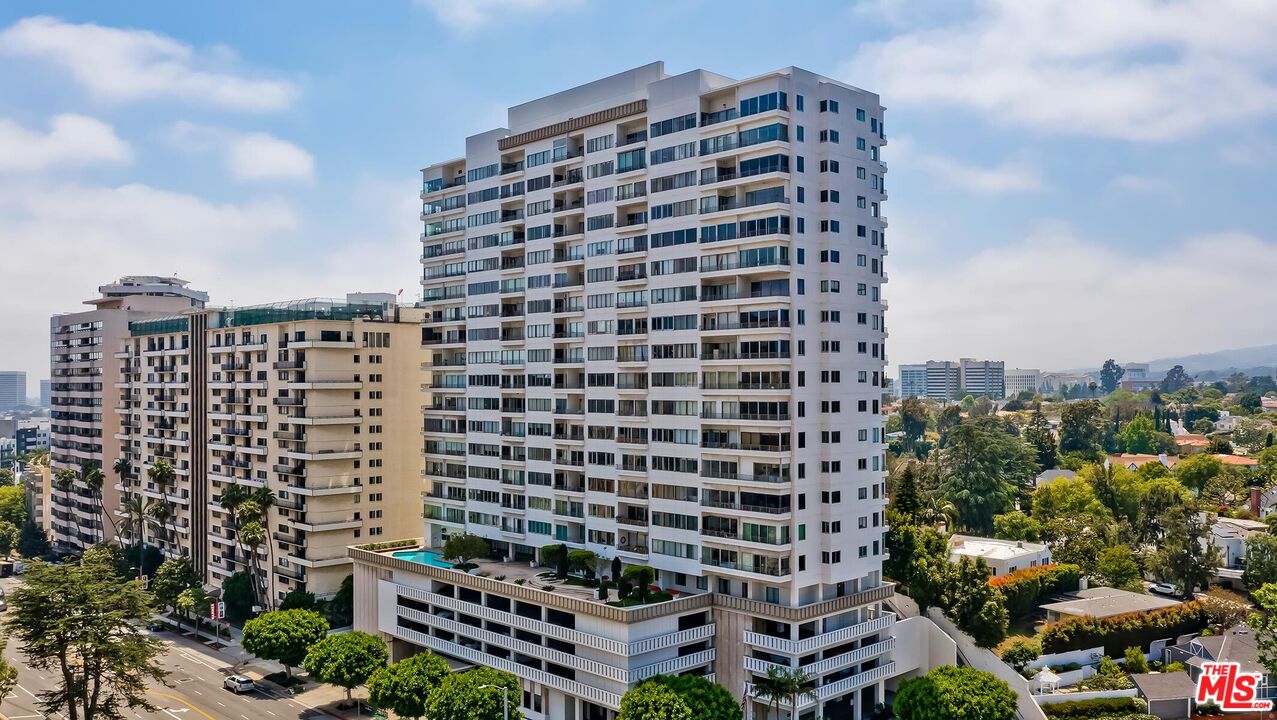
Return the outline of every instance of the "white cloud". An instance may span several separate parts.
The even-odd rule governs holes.
[[[1175,194],[1177,190],[1176,186],[1167,179],[1159,177],[1129,174],[1113,177],[1108,183],[1112,188],[1123,191],[1136,194]]]
[[[1277,3],[1242,0],[1123,0],[1045,0],[1027,3],[1020,0],[980,0],[976,16],[965,23],[900,34],[884,42],[864,44],[840,73],[848,80],[877,88],[888,106],[937,104],[974,109],[995,123],[1052,132],[1138,141],[1166,141],[1216,130],[1223,126],[1277,113],[1277,90],[1273,78],[1277,56],[1272,50],[1277,31]]]
[[[0,54],[41,59],[65,69],[92,96],[100,100],[119,102],[172,98],[195,104],[250,111],[275,111],[290,107],[298,93],[297,87],[289,81],[249,77],[235,68],[233,53],[222,47],[202,52],[170,37],[149,31],[108,27],[89,23],[71,24],[46,15],[21,19],[0,33]]]
[[[544,15],[578,6],[584,0],[417,0],[418,4],[422,5],[433,11],[441,22],[457,30],[472,30],[494,20],[516,13],[521,15],[540,14]]]
[[[1148,358],[1262,344],[1277,335],[1277,315],[1255,311],[1271,284],[1271,269],[1277,266],[1277,245],[1240,232],[1190,238],[1151,252],[1127,252],[1101,240],[1082,239],[1067,225],[1043,227],[1019,243],[986,249],[957,263],[911,269],[897,264],[889,282],[891,357],[897,364],[965,355],[1007,360],[1009,365],[1058,369],[1096,364],[1106,357]],[[1245,322],[1229,321],[1229,317],[1245,317]]]
[[[241,133],[228,129],[180,121],[174,125],[168,137],[170,144],[185,151],[215,151],[223,154],[227,169],[236,179],[246,181],[281,180],[313,180],[315,163],[313,156],[301,147],[263,132]]]
[[[103,163],[129,163],[132,159],[132,153],[128,144],[117,137],[112,127],[94,118],[76,114],[62,114],[52,117],[48,134],[28,130],[8,119],[0,119],[0,172],[13,171],[38,171],[57,166],[80,166]]]
[[[238,138],[231,144],[229,162],[232,173],[238,178],[246,180],[288,179],[308,180],[313,178],[314,160],[310,154],[298,146],[265,133],[252,133]]]
[[[963,163],[948,157],[922,152],[909,137],[892,138],[888,148],[889,160],[894,166],[919,171],[953,188],[979,194],[1037,191],[1043,189],[1044,185],[1038,169],[1026,161],[1020,160],[1004,162],[994,167],[981,167]]]
[[[235,203],[216,203],[194,195],[137,184],[111,187],[0,177],[0,245],[23,249],[6,255],[5,280],[0,286],[0,328],[6,329],[6,364],[40,378],[48,373],[48,316],[83,308],[80,302],[93,296],[97,286],[126,274],[174,274],[209,292],[214,304],[251,304],[314,296],[339,296],[354,290],[393,292],[403,287],[407,303],[420,294],[416,244],[419,178],[409,174],[392,182],[354,178],[351,188],[336,189],[328,204],[343,204],[332,224],[310,223],[309,215],[285,200],[268,196]]]

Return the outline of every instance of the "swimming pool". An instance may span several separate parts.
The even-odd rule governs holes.
[[[441,568],[452,568],[453,564],[442,559],[441,555],[437,552],[428,550],[411,550],[391,553],[393,557],[403,559],[408,561]]]

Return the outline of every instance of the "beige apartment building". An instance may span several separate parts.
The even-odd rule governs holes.
[[[115,409],[121,404],[121,363],[111,356],[129,334],[129,323],[203,307],[209,296],[203,292],[191,289],[186,281],[171,277],[127,276],[99,288],[100,297],[85,302],[91,310],[51,316],[51,384],[50,471],[55,477],[59,469],[70,468],[77,476],[69,490],[51,489],[46,528],[59,551],[75,552],[114,535],[114,525],[99,510],[99,500],[109,513],[120,504],[120,492],[111,478],[110,467],[120,455],[123,415]],[[82,481],[86,469],[96,465],[108,474],[99,499]]]
[[[351,570],[345,548],[352,543],[403,535],[419,528],[421,475],[419,395],[401,390],[421,371],[420,310],[396,305],[393,294],[351,294],[344,300],[311,299],[242,308],[201,311],[136,323],[118,356],[131,386],[121,405],[126,424],[121,435],[136,471],[118,491],[173,505],[166,527],[148,526],[147,538],[169,556],[186,554],[215,587],[237,571],[256,569],[267,597],[276,602],[295,587],[323,596],[334,593]],[[265,541],[252,550],[238,537],[232,509],[219,504],[224,491],[233,485],[270,494]],[[161,457],[175,468],[175,482],[158,486],[146,471]]]

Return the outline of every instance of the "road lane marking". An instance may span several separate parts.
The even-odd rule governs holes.
[[[147,693],[172,700],[182,704],[191,710],[209,720],[216,720],[213,716],[209,715],[181,697],[167,694],[148,689]],[[178,716],[166,709],[164,710],[166,713],[176,718]]]

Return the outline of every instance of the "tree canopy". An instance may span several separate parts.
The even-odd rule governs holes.
[[[459,564],[465,564],[474,559],[486,557],[490,551],[487,541],[481,536],[465,533],[450,536],[444,546],[442,554],[444,558],[451,561],[455,560]]]
[[[71,720],[122,720],[126,709],[155,710],[145,695],[147,682],[162,682],[166,674],[158,661],[164,649],[163,643],[142,633],[137,621],[151,617],[151,597],[138,583],[123,579],[106,555],[86,553],[80,564],[49,565],[36,560],[28,568],[24,583],[11,591],[5,629],[16,640],[29,667],[55,675],[56,686],[39,694],[39,704],[48,713],[61,713]]]
[[[368,680],[371,675],[386,666],[388,659],[386,643],[380,638],[361,631],[353,631],[328,636],[311,646],[304,659],[303,666],[310,677],[327,684],[336,685],[345,689],[347,702],[351,700],[352,689]]]
[[[468,671],[447,676],[429,698],[425,715],[431,720],[503,720],[503,699],[508,696],[510,720],[524,720],[519,708],[521,695],[518,679],[513,674],[485,667],[479,667]]]
[[[1017,436],[1011,433],[999,418],[990,417],[969,420],[961,423],[950,434],[940,460],[942,472],[940,491],[957,509],[959,525],[978,534],[989,535],[993,530],[993,516],[1008,511],[1019,486],[1031,483],[1038,470],[1034,452]]]
[[[618,720],[693,720],[694,716],[691,709],[673,690],[663,685],[655,683],[643,683],[628,691],[622,698]]]
[[[1016,716],[1016,696],[1007,683],[988,673],[968,666],[960,667],[947,665],[938,667],[923,676],[907,680],[900,684],[893,708],[899,720],[935,720],[939,718],[960,718],[964,720],[1013,720]]]
[[[431,694],[452,671],[445,660],[429,652],[422,652],[377,670],[367,681],[370,701],[377,707],[393,710],[396,715],[406,718],[420,718],[426,713],[427,702]]]
[[[318,613],[308,610],[294,609],[266,612],[246,622],[243,627],[242,644],[245,650],[260,658],[277,661],[284,665],[287,673],[291,677],[293,667],[300,665],[305,659],[311,646],[324,639],[329,629],[328,623]]]

